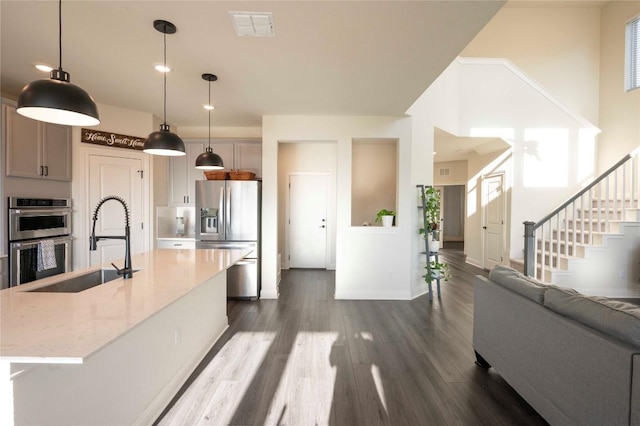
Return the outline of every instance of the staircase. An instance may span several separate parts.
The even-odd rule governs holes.
[[[525,242],[524,273],[541,281],[575,288],[584,293],[616,297],[640,297],[640,152],[640,146],[551,213],[538,222],[525,222]]]

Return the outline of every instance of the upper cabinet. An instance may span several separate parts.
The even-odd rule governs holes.
[[[203,171],[195,168],[195,162],[197,158],[204,150],[204,144],[200,142],[193,142],[189,143],[185,143],[186,156],[182,156],[170,157],[169,178],[169,199],[171,205],[195,205],[195,181],[204,179]]]
[[[195,206],[195,181],[206,179],[202,170],[195,169],[195,161],[208,145],[208,141],[198,140],[185,140],[186,156],[171,157],[169,163],[169,203],[173,206]],[[222,158],[226,170],[236,169],[249,170],[255,172],[257,177],[261,177],[261,142],[256,140],[243,140],[239,141],[225,140],[211,140],[211,149]]]
[[[64,181],[71,181],[71,151],[72,147],[71,134],[71,127],[41,122],[24,117],[17,113],[15,107],[3,103],[3,113],[4,131],[3,135],[6,145],[6,176]]]
[[[234,142],[234,169],[254,171],[257,177],[262,177],[262,144],[254,142]]]

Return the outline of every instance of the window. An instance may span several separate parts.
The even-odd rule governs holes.
[[[630,21],[626,25],[626,56],[625,79],[625,86],[626,92],[640,87],[640,15]]]

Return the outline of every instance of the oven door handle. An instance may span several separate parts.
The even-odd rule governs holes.
[[[59,238],[43,238],[39,240],[26,242],[11,242],[9,246],[21,249],[32,247],[37,247],[41,241],[46,240],[53,240],[53,244],[55,245],[63,243],[68,243],[72,241],[72,237],[63,237]]]
[[[27,215],[49,215],[68,214],[72,212],[72,208],[61,208],[57,209],[10,209],[10,213],[16,215],[14,214]]]

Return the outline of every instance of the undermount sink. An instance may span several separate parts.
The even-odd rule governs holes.
[[[40,292],[63,293],[77,293],[122,277],[118,275],[116,269],[102,269],[93,272],[67,279],[45,286],[26,291],[29,292]],[[139,271],[134,269],[133,273]]]

